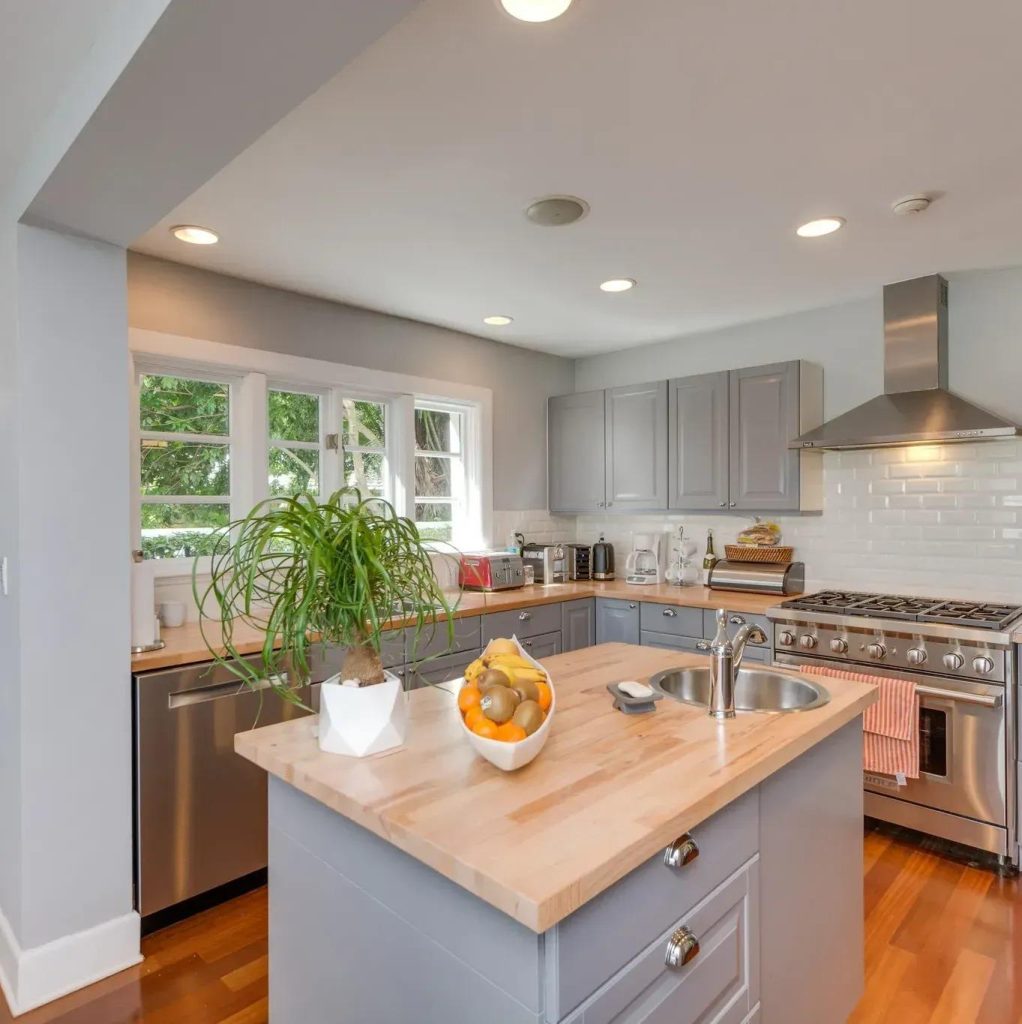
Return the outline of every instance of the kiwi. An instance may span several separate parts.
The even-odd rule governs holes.
[[[537,731],[544,721],[544,714],[538,703],[532,699],[522,701],[515,710],[513,716],[514,723],[522,727],[528,736]]]
[[[519,679],[514,683],[513,688],[518,694],[522,701],[538,701],[539,695],[538,687],[534,681],[525,679]]]
[[[490,720],[498,724],[503,724],[512,718],[519,703],[517,695],[506,686],[491,686],[483,695],[480,702],[480,706],[485,716]]]
[[[508,687],[512,684],[507,674],[497,669],[490,668],[483,672],[478,678],[476,682],[478,687],[482,691],[489,687],[496,686]]]

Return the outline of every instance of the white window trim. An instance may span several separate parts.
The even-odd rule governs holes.
[[[236,420],[232,420],[232,435],[246,435],[263,440],[250,448],[250,456],[254,461],[269,444],[266,402],[254,398],[256,389],[262,397],[270,387],[315,391],[338,389],[347,397],[386,400],[395,485],[392,502],[401,514],[414,518],[414,401],[465,406],[465,462],[468,481],[467,508],[469,520],[480,524],[480,536],[457,539],[464,548],[493,544],[492,453],[493,392],[489,388],[243,347],[131,327],[128,340],[133,362],[131,378],[133,388],[138,373],[192,374],[207,379],[223,379],[235,385]],[[247,510],[256,500],[251,483],[263,466],[243,465],[243,451],[236,470],[232,464],[232,501]],[[157,577],[191,577],[192,560],[167,558],[156,563]],[[131,439],[136,480],[139,472],[139,426],[134,416]],[[139,535],[139,502],[134,501],[132,515],[133,538]],[[326,433],[340,433],[340,422],[324,424]],[[326,478],[320,486],[328,493]]]

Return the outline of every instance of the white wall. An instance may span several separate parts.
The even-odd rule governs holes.
[[[1022,439],[911,450],[825,453],[825,513],[818,517],[779,517],[786,538],[806,563],[809,585],[879,589],[892,592],[971,596],[1022,602]],[[824,365],[825,416],[831,418],[883,391],[882,302],[879,294],[871,299],[580,360],[576,363],[576,391],[802,357]],[[1022,424],[1022,268],[950,275],[950,379],[953,390]],[[589,542],[602,530],[624,556],[633,531],[684,527],[703,547],[707,528],[714,528],[719,549],[749,522],[738,517],[657,516],[632,518],[579,517],[578,539]]]
[[[0,468],[15,475],[16,488],[4,493],[3,531],[19,527],[3,614],[5,646],[5,730],[9,661],[14,660],[15,722],[22,736],[12,777],[20,782],[14,802],[3,787],[4,862],[0,865],[0,887],[8,929],[0,929],[0,946],[7,946],[6,983],[15,990],[22,1009],[136,960],[138,953],[138,920],[132,909],[129,531],[128,363],[125,252],[109,245],[22,226],[17,231],[16,415],[13,460],[8,440],[1,445]]]

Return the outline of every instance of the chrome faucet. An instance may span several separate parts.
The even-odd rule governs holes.
[[[728,634],[728,612],[720,608],[716,613],[717,633],[712,641],[698,641],[697,648],[711,653],[710,673],[711,683],[708,711],[709,715],[718,719],[735,718],[735,684],[747,642],[764,643],[767,637],[757,625],[744,623],[738,616],[733,617],[740,623],[740,628],[732,640]]]

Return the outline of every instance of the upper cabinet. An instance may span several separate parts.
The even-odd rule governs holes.
[[[659,382],[550,398],[548,424],[549,509],[555,512],[579,513],[608,510],[623,511],[661,511],[667,508],[668,455],[667,450],[667,383]]]
[[[822,510],[822,453],[788,448],[791,440],[822,422],[822,368],[802,361],[787,362],[552,398],[549,407],[549,439],[550,509],[554,512],[632,512],[672,510],[694,512],[805,512]]]
[[[605,453],[605,396],[603,390],[555,397],[548,401],[548,441],[549,507],[554,511],[580,513],[603,510],[605,501],[606,458]]]
[[[606,507],[621,510],[664,510],[667,506],[668,457],[667,452],[667,382],[610,388],[605,394],[606,498]]]

